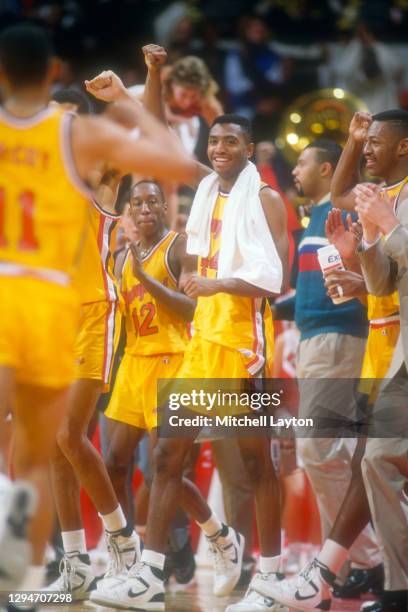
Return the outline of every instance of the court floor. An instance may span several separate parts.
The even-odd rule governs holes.
[[[212,576],[210,571],[205,569],[198,569],[194,582],[184,589],[174,588],[171,584],[166,595],[166,612],[223,612],[228,605],[240,599],[245,593],[236,591],[233,596],[222,598],[213,597],[211,593],[212,587]],[[82,603],[69,606],[50,607],[44,608],[45,612],[90,612],[91,608],[100,612],[109,612],[113,608],[107,608],[88,603]],[[333,600],[331,611],[338,612],[356,612],[360,609],[361,601],[353,601]]]

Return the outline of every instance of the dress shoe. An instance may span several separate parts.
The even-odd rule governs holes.
[[[355,568],[351,570],[346,579],[344,584],[340,586],[336,585],[333,590],[334,597],[344,599],[351,599],[358,598],[362,595],[368,593],[373,593],[379,595],[383,592],[384,574],[383,565],[381,564],[373,568],[365,570]]]

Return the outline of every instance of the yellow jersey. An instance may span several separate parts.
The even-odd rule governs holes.
[[[253,375],[258,373],[265,363],[266,341],[265,328],[269,331],[268,337],[273,338],[273,324],[270,306],[267,299],[238,296],[225,293],[219,293],[212,296],[198,298],[193,324],[194,333],[209,341],[238,350],[243,356],[248,372]],[[218,260],[221,243],[223,212],[229,195],[220,192],[215,203],[211,221],[209,254],[207,258],[198,257],[198,274],[208,278],[216,278],[218,270]]]
[[[116,241],[118,221],[120,216],[103,210],[94,200],[90,200],[88,208],[89,216],[89,229],[83,247],[83,251],[78,270],[74,279],[74,285],[78,291],[82,305],[103,301],[116,301],[118,297],[117,286],[113,270],[114,266],[113,253]]]
[[[399,321],[399,298],[397,290],[392,295],[379,297],[371,295],[367,295],[367,304],[368,310],[367,315],[369,320],[372,325],[380,325],[386,322],[389,323],[393,320]],[[403,188],[408,182],[408,176],[402,180],[395,184],[382,187],[382,193],[387,194],[391,200],[394,211],[396,210],[398,203],[399,196]]]
[[[187,325],[185,321],[175,313],[161,304],[150,294],[146,290],[133,273],[133,263],[132,256],[129,249],[124,262],[121,289],[125,304],[126,344],[125,353],[132,355],[163,355],[184,352],[188,342]],[[169,231],[142,260],[144,271],[165,286],[177,291],[177,281],[170,268],[168,258],[170,250],[178,235],[175,231]]]
[[[71,278],[78,264],[86,230],[89,194],[82,186],[76,174],[71,152],[70,132],[73,115],[56,109],[46,108],[30,118],[16,118],[0,108],[0,274],[8,276],[31,276],[62,285],[70,285]]]

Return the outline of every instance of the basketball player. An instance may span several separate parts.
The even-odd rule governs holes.
[[[4,30],[0,39],[0,75],[5,98],[0,117],[1,170],[0,225],[0,405],[12,407],[14,426],[14,473],[17,478],[30,482],[38,494],[38,505],[30,526],[30,539],[33,549],[32,563],[24,588],[33,589],[41,587],[43,551],[52,526],[52,501],[48,487],[47,465],[55,446],[56,434],[66,413],[69,387],[74,373],[74,348],[78,318],[77,297],[70,281],[79,259],[88,220],[90,194],[85,185],[93,171],[104,162],[122,170],[156,174],[164,178],[190,179],[195,171],[193,165],[170,134],[142,109],[132,109],[140,123],[142,134],[136,141],[126,130],[103,118],[77,117],[48,107],[50,85],[56,73],[56,66],[46,34],[36,27],[21,25]],[[8,550],[1,549],[0,566],[8,562]]]
[[[125,303],[126,341],[125,354],[120,365],[111,399],[105,414],[108,418],[107,439],[108,450],[107,467],[122,507],[128,516],[130,508],[126,484],[129,467],[139,442],[146,432],[151,432],[153,445],[157,423],[157,379],[162,378],[173,378],[179,369],[188,340],[187,322],[192,320],[195,302],[176,289],[181,276],[193,270],[197,261],[185,252],[185,237],[167,230],[165,224],[166,205],[160,185],[148,180],[138,182],[132,187],[130,197],[130,213],[140,238],[138,245],[133,243],[127,252],[121,273],[121,290]]]
[[[265,306],[263,298],[272,292],[238,278],[217,279],[218,254],[223,240],[227,241],[232,239],[222,221],[230,192],[244,170],[253,151],[248,120],[234,115],[225,115],[215,120],[210,132],[208,151],[220,189],[211,217],[210,244],[208,256],[199,258],[197,274],[189,277],[184,284],[184,291],[190,298],[199,298],[194,321],[195,334],[188,347],[178,377],[183,378],[215,378],[221,374],[227,378],[249,378],[259,373],[264,363],[262,330],[261,323]],[[119,605],[155,610],[164,609],[163,569],[165,548],[170,524],[181,495],[182,468],[184,459],[194,442],[194,438],[173,439],[161,438],[156,449],[156,466],[149,507],[146,548],[142,555],[142,564],[130,572],[126,583],[113,588],[104,602],[111,606]],[[280,562],[280,533],[278,484],[271,461],[270,442],[267,438],[243,438],[239,440],[244,461],[254,485],[257,509],[258,529],[261,547],[261,568],[263,579],[267,581],[276,580]],[[215,574],[214,593],[220,596],[228,594],[239,579],[238,567],[243,554],[243,538],[220,523],[216,516],[207,511],[207,516],[201,516],[200,525],[210,542],[216,566],[223,567],[226,572]],[[256,195],[261,200],[259,205],[277,249],[276,257],[280,259],[286,274],[287,244],[284,207],[278,195],[265,185]],[[256,605],[263,599],[250,590],[243,606]],[[275,610],[272,602],[258,609]],[[241,610],[240,604],[230,609]]]
[[[112,205],[121,174],[107,170],[93,199],[89,201],[89,221],[88,232],[83,247],[83,253],[75,279],[75,286],[81,299],[80,325],[75,350],[76,363],[75,382],[71,388],[70,409],[58,433],[58,447],[51,465],[53,491],[61,530],[64,558],[60,566],[60,576],[46,588],[47,591],[71,593],[73,600],[85,599],[97,583],[88,557],[80,506],[80,483],[84,486],[100,514],[104,523],[110,557],[106,578],[119,573],[136,561],[140,556],[139,540],[133,529],[133,525],[127,525],[123,512],[116,497],[102,458],[93,446],[88,436],[88,428],[101,393],[109,389],[111,370],[121,328],[121,317],[118,305],[118,294],[113,269],[113,252],[115,245],[119,216]],[[69,89],[57,96],[60,103],[66,105],[74,102]],[[114,513],[106,512],[106,508],[114,508]]]
[[[356,113],[350,125],[349,137],[338,165],[333,181],[333,193],[337,206],[350,210],[354,208],[358,189],[360,157],[364,155],[369,173],[384,180],[382,196],[394,210],[400,201],[407,197],[408,189],[408,158],[406,151],[407,115],[405,111],[387,111],[373,116],[363,113]],[[361,484],[361,461],[364,448],[359,445],[353,458],[354,477],[329,537],[317,559],[297,576],[265,590],[260,583],[256,585],[259,591],[297,609],[304,610],[330,608],[330,587],[348,555],[348,550],[371,518],[369,498]],[[405,609],[398,600],[399,594],[405,592],[406,586],[400,582],[400,574],[396,571],[394,576],[392,564],[385,559],[385,589],[382,601],[363,605],[364,611],[376,612],[395,611]],[[386,331],[398,312],[394,296],[382,298],[372,298],[371,316],[382,316],[382,324]],[[369,346],[369,355],[365,361],[366,366],[376,359],[383,372],[384,368],[382,352],[389,356],[390,335],[384,334]],[[374,519],[381,552],[385,558],[386,541],[391,548],[396,544],[388,532],[387,539],[381,537],[382,531],[390,519],[382,516],[381,524]]]

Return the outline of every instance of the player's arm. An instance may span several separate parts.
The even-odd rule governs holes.
[[[281,198],[277,193],[270,189],[263,189],[260,193],[260,199],[267,221],[269,228],[282,264],[283,278],[282,287],[284,292],[287,285],[288,273],[288,260],[289,246],[286,227],[286,210]],[[269,297],[278,295],[255,286],[241,279],[236,278],[218,279],[210,279],[196,275],[192,275],[185,284],[185,292],[191,297],[195,298],[199,296],[209,296],[218,293],[226,293],[239,296],[248,297]]]
[[[101,73],[89,81],[85,81],[85,86],[88,92],[98,99],[116,105],[123,103],[118,109],[113,108],[108,110],[114,120],[118,120],[117,114],[121,113],[120,123],[126,127],[132,127],[138,125],[137,118],[137,111],[141,105],[139,100],[133,96],[125,87],[119,76],[109,69]],[[143,99],[146,109],[152,113],[160,122],[167,126],[165,115],[159,66],[165,61],[163,48],[156,45],[147,45],[143,50],[148,68],[148,72]],[[211,173],[211,168],[195,160],[195,169],[189,178],[180,181],[192,188],[196,188],[201,180]],[[157,48],[157,54],[152,52],[152,47]],[[154,65],[149,69],[150,62]],[[179,180],[175,176],[173,180]]]
[[[91,95],[100,100],[107,103],[133,103],[140,106],[140,101],[127,89],[118,75],[113,70],[104,70],[95,77],[89,80],[84,81],[85,88]]]
[[[107,162],[109,166],[120,169],[124,174],[134,172],[141,175],[153,176],[158,179],[188,182],[196,175],[195,161],[186,154],[177,138],[173,135],[150,114],[141,107],[133,105],[131,109],[132,115],[137,118],[137,123],[141,133],[136,139],[129,131],[107,119],[102,117],[90,117],[78,116],[73,121],[71,138],[75,165],[81,178],[86,181],[95,167],[103,161]],[[124,112],[128,109],[126,104]]]
[[[149,111],[164,125],[168,126],[164,101],[162,93],[162,86],[161,69],[167,59],[167,51],[162,47],[154,44],[150,44],[142,47],[146,65],[148,70],[145,85],[143,97],[143,105]],[[207,166],[195,160],[196,168],[196,172],[190,181],[185,184],[194,189],[198,186],[199,182],[206,176],[211,173],[211,169]]]
[[[285,293],[289,288],[289,243],[287,231],[287,215],[285,206],[279,194],[270,188],[263,188],[260,192],[260,198],[263,209],[270,231],[273,240],[282,264],[282,286],[281,293]]]
[[[184,290],[187,295],[195,299],[200,296],[211,296],[221,292],[244,297],[269,297],[274,294],[255,286],[240,279],[233,278],[221,279],[209,279],[196,274],[189,277],[184,286]]]
[[[153,44],[147,44],[142,49],[147,69],[147,73],[143,97],[143,106],[149,111],[160,121],[167,126],[167,122],[165,108],[162,92],[162,87],[161,68],[165,63],[167,59],[167,52],[163,47]]]
[[[191,321],[193,319],[195,307],[195,301],[190,298],[183,293],[166,287],[161,283],[150,275],[146,273],[143,267],[138,248],[135,243],[131,243],[130,247],[133,259],[133,273],[147,291],[159,302],[168,309],[187,321]],[[183,240],[177,238],[170,251],[169,257],[171,268],[176,277],[181,273],[183,266],[183,259],[185,255],[185,239],[183,236]],[[179,239],[181,244],[178,246]]]
[[[355,196],[352,189],[361,181],[359,167],[363,149],[367,136],[368,130],[372,122],[372,115],[362,112],[357,112],[353,117],[349,129],[349,135],[341,156],[334,173],[331,184],[331,198],[334,206],[343,210],[354,211],[355,207]]]

